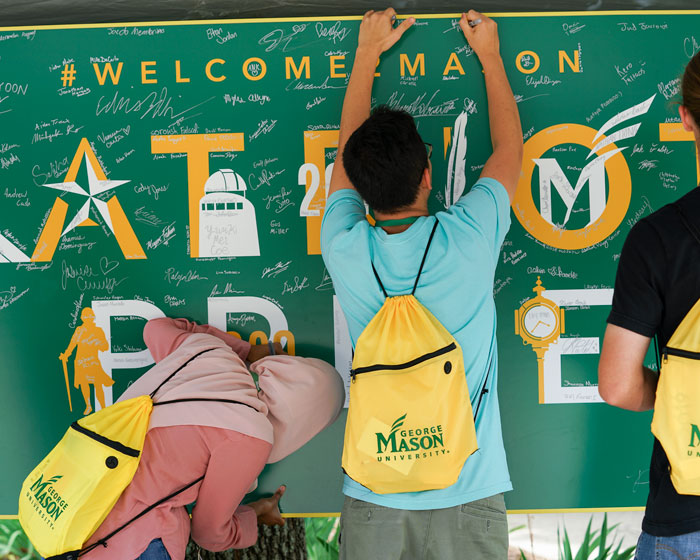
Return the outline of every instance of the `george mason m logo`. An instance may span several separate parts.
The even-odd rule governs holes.
[[[433,457],[450,453],[444,446],[444,436],[442,425],[410,429],[402,429],[407,413],[394,420],[388,436],[381,432],[376,432],[377,452],[377,462],[402,461]]]
[[[524,145],[523,170],[513,202],[514,214],[526,231],[544,244],[564,250],[580,250],[597,244],[608,238],[621,223],[628,209],[632,189],[630,172],[623,154],[627,147],[619,147],[614,143],[634,138],[641,126],[640,122],[621,128],[617,127],[647,113],[656,95],[613,116],[597,131],[584,125],[569,123],[551,126],[533,135]],[[570,180],[577,172],[579,176],[573,186]]]
[[[40,514],[43,520],[53,529],[54,527],[53,523],[58,519],[68,506],[66,502],[55,489],[53,485],[62,478],[62,475],[56,475],[45,481],[43,479],[43,474],[41,474],[36,482],[30,488],[27,492],[27,498],[36,511]]]
[[[694,424],[690,424],[690,442],[688,446],[689,448],[693,448],[697,447],[700,443],[700,428]],[[687,454],[691,456],[695,455],[696,457],[700,457],[700,451],[695,451],[692,449],[688,449]]]

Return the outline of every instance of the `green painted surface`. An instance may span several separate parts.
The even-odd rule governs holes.
[[[141,334],[145,318],[162,314],[213,323],[240,333],[291,331],[298,353],[335,361],[332,288],[319,254],[307,254],[320,218],[304,216],[323,206],[322,187],[309,206],[300,166],[312,162],[311,148],[338,126],[346,79],[331,76],[331,57],[336,55],[336,75],[351,69],[358,20],[328,21],[209,23],[0,32],[0,261],[37,260],[32,263],[0,262],[0,423],[3,454],[0,513],[14,515],[21,481],[86,406],[79,390],[73,387],[74,353],[68,361],[72,413],[59,354],[67,348],[85,306],[91,306],[103,331],[109,330],[111,350],[99,356],[101,368],[114,376],[113,399],[148,366]],[[620,249],[632,224],[697,184],[691,141],[661,142],[659,123],[677,122],[673,95],[677,79],[698,45],[700,14],[630,15],[514,17],[498,19],[503,59],[519,104],[529,157],[549,160],[526,173],[513,221],[495,278],[499,319],[500,397],[506,445],[515,490],[506,497],[509,509],[640,507],[646,501],[650,415],[623,412],[596,401],[597,360]],[[445,131],[467,110],[465,184],[473,184],[490,152],[485,91],[479,64],[450,18],[422,19],[381,62],[373,101],[404,108],[415,116],[423,139],[434,144],[432,210],[444,208],[447,170],[452,144],[445,146]],[[283,504],[286,512],[335,512],[342,504],[340,458],[344,416],[298,453],[264,471],[259,485],[264,492],[283,482],[290,487]],[[559,360],[550,349],[545,358],[545,404],[539,404],[537,355],[515,334],[514,312],[529,297],[538,278],[565,310],[565,329],[558,346],[569,352]],[[606,131],[605,136],[639,123],[632,137],[615,140],[622,153],[594,166],[591,180],[574,193],[581,170],[609,147],[590,156],[592,137],[609,119],[655,96],[650,105]],[[101,168],[109,180],[128,181],[95,195],[87,215],[96,225],[71,228],[71,221],[89,199],[89,168]],[[201,200],[205,178],[225,168],[238,173],[248,189]],[[214,148],[210,154],[152,153],[152,136],[185,135],[167,142],[174,153],[196,136]],[[576,229],[579,249],[557,249],[547,235]],[[100,163],[80,157],[75,178],[67,176],[84,137]],[[401,54],[412,64],[423,53],[425,75],[401,76]],[[521,205],[530,194],[536,214],[552,207],[549,227]],[[93,62],[101,75],[110,61],[119,83],[99,84]],[[318,144],[318,161],[333,162],[333,147]],[[588,128],[585,146],[575,137],[573,123]],[[453,51],[462,68],[443,73]],[[302,73],[286,79],[287,56]],[[630,171],[631,199],[624,197],[625,168]],[[231,151],[232,134],[240,134],[243,146]],[[210,228],[195,228],[200,211]],[[235,204],[210,211],[200,204]],[[84,191],[64,192],[72,180]],[[531,137],[547,138],[537,151]],[[560,68],[560,49],[571,59]],[[551,204],[539,195],[551,187]],[[309,78],[300,64],[307,55]],[[115,196],[126,218],[120,222]],[[228,185],[242,183],[227,173]],[[98,169],[92,188],[100,190]]]

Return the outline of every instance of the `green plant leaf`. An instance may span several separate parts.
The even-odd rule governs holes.
[[[17,520],[0,520],[0,558],[15,560],[40,560],[41,557],[37,553]]]
[[[307,518],[305,522],[307,550],[309,560],[338,560],[339,554],[339,548],[337,542],[339,523],[339,518]]]
[[[635,546],[630,547],[622,551],[620,549],[622,545],[621,540],[615,548],[614,542],[615,538],[613,534],[618,525],[609,526],[607,520],[607,512],[604,516],[602,525],[600,529],[592,529],[592,516],[589,522],[580,547],[575,556],[572,558],[571,544],[565,526],[563,529],[564,538],[561,538],[560,528],[557,529],[558,552],[560,560],[588,560],[592,556],[597,560],[631,560],[634,554]]]
[[[588,560],[592,546],[592,540],[594,536],[591,531],[592,518],[591,518],[586,529],[581,546],[581,547],[575,557],[575,560]]]
[[[610,529],[608,529],[607,518],[607,511],[604,515],[603,523],[600,531],[599,554],[597,560],[604,560],[607,558],[610,551],[610,547],[606,547],[606,542]]]
[[[636,546],[629,547],[621,552],[619,550],[621,546],[621,542],[610,558],[610,560],[629,560],[633,557],[636,547]]]
[[[564,527],[564,537],[562,542],[559,529],[557,529],[557,540],[560,546],[559,556],[560,560],[573,560],[572,555],[571,547],[567,532]]]

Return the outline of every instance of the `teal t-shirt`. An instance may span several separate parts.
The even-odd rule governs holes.
[[[411,293],[428,238],[437,218],[439,222],[414,296],[450,331],[462,348],[472,407],[475,411],[482,388],[486,387],[475,423],[479,449],[467,460],[457,483],[444,489],[410,493],[376,494],[345,475],[343,491],[347,496],[388,507],[411,510],[446,508],[480,499],[512,489],[503,444],[497,392],[498,367],[496,337],[496,312],[493,294],[494,276],[502,243],[510,225],[510,205],[506,189],[496,180],[483,177],[452,207],[433,216],[420,218],[404,232],[390,235],[380,228],[374,228],[367,222],[363,200],[354,189],[343,189],[332,194],[327,201],[321,229],[321,245],[324,261],[332,279],[336,295],[346,317],[353,347],[361,333],[383,304],[384,296],[372,271],[372,261],[389,296]]]

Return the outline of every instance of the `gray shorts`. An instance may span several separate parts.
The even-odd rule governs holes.
[[[490,560],[506,560],[508,552],[508,534],[505,504],[502,493],[493,496],[451,508],[413,511],[389,508],[346,497],[341,515],[340,528],[340,560],[448,560],[459,559]]]

